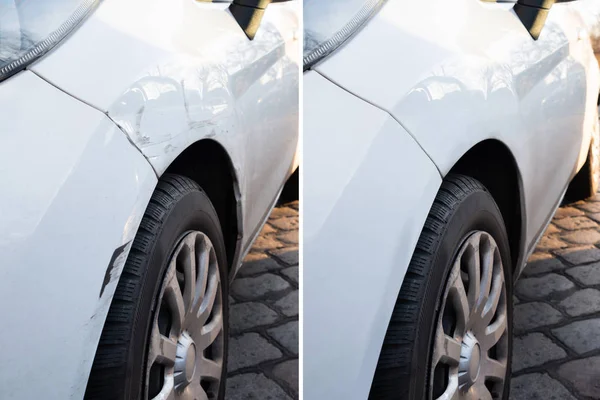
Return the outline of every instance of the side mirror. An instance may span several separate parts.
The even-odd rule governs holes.
[[[291,0],[233,0],[233,1],[229,8],[232,15],[250,40],[253,40],[259,27],[267,7],[270,3],[289,1]]]
[[[552,6],[556,3],[568,2],[573,0],[518,0],[513,9],[534,40],[537,40],[545,24],[549,12]]]

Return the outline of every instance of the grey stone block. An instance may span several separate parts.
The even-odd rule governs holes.
[[[576,267],[566,270],[566,273],[573,278],[583,285],[596,285],[600,284],[600,263],[596,263],[585,266],[580,266]]]
[[[526,278],[519,281],[516,286],[516,291],[518,295],[524,296],[535,299],[540,299],[553,294],[563,292],[571,289],[576,286],[565,277],[552,273],[539,277]]]
[[[568,217],[581,216],[586,214],[582,211],[573,207],[560,207],[556,212],[554,216],[554,220],[555,220]]]
[[[521,376],[512,379],[511,384],[511,391],[510,400],[576,400],[561,383],[546,374],[535,373]]]
[[[299,393],[299,363],[297,359],[293,360],[286,361],[276,365],[273,369],[273,375],[279,379],[284,381],[293,389],[295,393]]]
[[[227,400],[292,400],[282,388],[273,381],[269,379],[262,374],[248,373],[228,378],[226,385],[226,396]]]
[[[265,361],[279,358],[283,355],[279,349],[271,344],[264,338],[257,333],[246,333],[239,337],[230,338],[228,357],[228,371],[231,372],[244,367],[255,366]]]
[[[253,275],[283,268],[280,264],[268,255],[264,253],[250,253],[245,259],[243,264],[237,275],[241,277]]]
[[[280,344],[289,350],[292,354],[298,354],[299,344],[299,325],[298,321],[292,321],[278,327],[269,329],[267,332],[272,337]]]
[[[570,316],[577,316],[595,313],[600,310],[600,291],[593,289],[584,289],[574,293],[562,301],[560,304]]]
[[[561,239],[564,241],[575,244],[592,244],[600,242],[600,232],[592,229],[582,230],[574,231],[561,235]]]
[[[278,309],[280,309],[283,314],[290,317],[295,316],[299,314],[299,291],[293,291],[288,294],[276,302],[275,305]]]
[[[281,272],[297,284],[299,281],[299,267],[290,267],[288,268],[287,268],[282,271]]]
[[[592,262],[600,260],[600,249],[599,249],[592,245],[587,245],[583,246],[579,246],[573,247],[573,246],[563,249],[554,251],[569,263],[575,265]]]
[[[285,248],[276,250],[269,252],[286,264],[291,266],[294,265],[298,265],[299,261],[298,247],[294,246],[288,246]]]
[[[230,307],[230,328],[232,333],[240,332],[241,331],[263,325],[267,325],[276,321],[278,317],[277,313],[262,303],[250,302],[252,303],[243,303],[235,304]]]
[[[253,244],[253,250],[271,250],[283,247],[285,245],[280,242],[273,236],[259,236]]]
[[[592,319],[574,322],[563,327],[552,330],[552,333],[570,348],[579,354],[582,354],[593,350],[600,349],[600,318]]]
[[[290,230],[298,230],[299,225],[298,222],[298,217],[296,216],[294,217],[287,217],[271,220],[269,223],[278,229],[283,230],[289,231]]]
[[[293,231],[283,232],[277,235],[277,239],[282,242],[285,243],[290,244],[297,245],[299,241],[299,234],[298,230],[291,230]]]
[[[517,372],[523,369],[541,365],[549,361],[564,358],[567,354],[563,349],[554,343],[542,333],[532,333],[520,338],[515,338],[513,342],[513,372]]]
[[[520,304],[514,307],[514,327],[515,332],[522,332],[544,326],[559,323],[564,318],[560,312],[546,303],[534,302],[530,303]]]
[[[593,357],[572,361],[559,366],[558,373],[560,377],[571,384],[577,391],[580,395],[595,399],[600,399],[600,356]]]
[[[559,227],[563,229],[571,230],[575,230],[591,228],[597,228],[598,224],[592,220],[584,216],[579,216],[577,217],[570,217],[557,220],[553,222]]]
[[[564,264],[557,258],[551,254],[547,253],[534,253],[529,259],[525,268],[523,271],[523,276],[528,276],[537,275],[563,269],[565,268]]]
[[[287,289],[291,285],[282,278],[273,274],[267,273],[256,277],[235,279],[233,283],[232,282],[231,288],[234,294],[248,299],[256,299],[271,293]]]
[[[569,245],[558,238],[554,237],[543,236],[539,242],[536,248],[538,250],[551,250],[556,249],[563,248],[568,246]]]

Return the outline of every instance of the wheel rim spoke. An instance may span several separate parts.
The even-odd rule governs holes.
[[[159,297],[149,341],[145,382],[147,395],[154,400],[181,399],[208,399],[208,393],[218,397],[221,379],[224,372],[223,363],[224,355],[223,334],[223,296],[219,269],[215,251],[209,238],[201,232],[189,232],[184,236],[176,247],[169,262]],[[150,394],[150,376],[156,377],[157,373],[165,375],[160,388],[154,386]],[[153,369],[156,364],[164,365],[162,370]],[[159,313],[162,319],[159,325]]]
[[[482,368],[482,373],[484,377],[496,381],[504,381],[506,374],[506,362],[501,362],[497,360],[491,359],[486,356],[483,363]]]
[[[440,362],[453,366],[459,365],[461,350],[461,345],[459,341],[445,334],[441,326],[438,326],[436,336],[433,360],[433,364]]]
[[[155,362],[167,366],[173,366],[175,363],[177,347],[176,341],[163,335],[159,332],[158,325],[152,330],[151,342],[149,352],[149,358],[153,364]]]
[[[216,380],[220,379],[222,371],[222,364],[218,362],[202,357],[200,365],[200,374],[201,378]]]
[[[484,350],[488,350],[498,343],[501,337],[505,333],[507,326],[506,315],[500,315],[494,323],[485,329],[485,335],[478,339]]]
[[[493,399],[490,390],[501,397],[507,372],[508,348],[505,341],[499,344],[500,340],[508,335],[507,322],[506,285],[500,252],[493,238],[485,232],[479,231],[470,235],[461,246],[449,274],[448,281],[439,309],[429,373],[431,393],[428,397],[439,400],[460,399]],[[486,380],[494,383],[493,389],[486,386]],[[488,351],[493,348],[493,358],[488,355]]]

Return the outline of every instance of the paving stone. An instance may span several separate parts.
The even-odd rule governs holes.
[[[298,215],[298,211],[292,208],[288,207],[277,207],[272,210],[272,211],[270,215],[270,220],[272,221],[279,218],[284,217],[297,217]]]
[[[245,257],[243,266],[239,269],[238,276],[246,276],[253,275],[265,272],[275,270],[283,268],[279,263],[268,255],[264,253],[252,253]]]
[[[282,242],[292,244],[298,244],[299,240],[299,235],[298,230],[292,230],[294,231],[285,232],[278,235],[277,234],[277,239],[281,241]]]
[[[600,312],[600,291],[593,289],[584,289],[574,293],[567,298],[563,300],[560,304],[570,316],[577,316]]]
[[[554,220],[557,220],[563,218],[568,217],[581,216],[586,214],[582,211],[573,207],[562,207],[557,210],[554,216]]]
[[[287,289],[291,285],[282,278],[276,275],[269,273],[267,273],[256,277],[242,278],[234,280],[231,286],[234,295],[240,296],[247,299],[256,299],[266,295],[267,294]]]
[[[278,327],[269,329],[267,333],[275,339],[275,340],[294,354],[298,354],[299,343],[298,326],[299,326],[298,321],[292,321]]]
[[[563,292],[576,286],[573,283],[563,276],[552,273],[539,277],[534,277],[522,279],[516,284],[516,290],[518,295],[525,296],[535,299],[540,299],[552,294]]]
[[[264,236],[276,232],[276,229],[271,226],[272,225],[266,224],[265,224],[262,229],[260,233],[260,236]]]
[[[561,239],[570,243],[579,244],[592,244],[600,242],[600,232],[592,229],[588,229],[586,230],[582,230],[574,231],[561,235]]]
[[[278,309],[280,309],[283,314],[290,317],[298,315],[299,311],[299,291],[294,291],[289,293],[285,296],[276,302],[275,305]]]
[[[555,237],[551,237],[543,236],[541,240],[539,242],[536,248],[536,249],[541,250],[551,250],[556,249],[563,248],[568,246],[568,244]]]
[[[589,397],[595,399],[600,399],[600,356],[593,357],[572,361],[559,366],[558,373],[561,378],[570,383],[578,391],[580,395]]]
[[[584,285],[596,285],[600,284],[600,263],[595,263],[590,265],[574,267],[565,271],[570,276],[571,276],[580,283]]]
[[[592,319],[574,322],[561,328],[553,329],[552,333],[570,348],[579,354],[582,354],[593,350],[600,349],[600,327],[600,318]]]
[[[296,283],[298,283],[299,277],[299,267],[290,267],[281,271],[281,272]]]
[[[275,228],[288,231],[289,230],[298,230],[299,222],[298,223],[298,218],[299,217],[296,216],[292,217],[286,217],[273,220],[268,223],[272,224]]]
[[[576,400],[561,383],[546,374],[534,373],[513,378],[511,382],[511,391],[510,400]]]
[[[252,303],[239,303],[230,307],[230,326],[232,333],[233,333],[263,325],[267,325],[276,321],[278,317],[278,314],[262,303],[250,302]]]
[[[598,224],[585,216],[580,216],[576,217],[570,217],[557,220],[553,222],[559,227],[563,229],[571,230],[575,230],[591,228],[597,228]]]
[[[523,271],[523,275],[526,276],[536,275],[563,269],[565,268],[564,264],[558,259],[550,253],[534,253],[529,259],[525,268]]]
[[[269,250],[283,247],[285,245],[278,241],[275,237],[271,236],[259,236],[253,244],[253,250]]]
[[[295,200],[295,201],[287,203],[286,204],[287,206],[292,208],[298,211],[299,209],[299,200]]]
[[[226,384],[226,396],[227,400],[282,400],[291,399],[280,386],[273,381],[269,379],[262,374],[248,373],[228,378]]]
[[[551,224],[549,224],[544,233],[544,235],[551,235],[560,232],[560,228],[559,230],[555,225]]]
[[[582,209],[588,212],[592,213],[596,213],[600,212],[600,204],[597,202],[585,202],[577,206],[580,209]]]
[[[514,330],[517,332],[527,331],[533,329],[544,326],[559,323],[564,318],[562,314],[551,306],[545,303],[534,302],[532,303],[518,304],[514,309]]]
[[[513,342],[513,357],[512,366],[514,373],[526,368],[542,365],[549,361],[563,358],[567,356],[566,351],[554,343],[542,333],[532,333],[520,338],[515,338]]]
[[[229,296],[228,298],[229,302],[229,305],[235,304],[235,299],[233,297]]]
[[[264,338],[257,333],[246,333],[241,336],[230,338],[228,357],[228,371],[231,372],[244,367],[253,366],[265,361],[279,358],[283,355],[279,349],[271,344]]]
[[[289,246],[285,248],[276,250],[270,252],[280,260],[289,265],[298,265],[299,262],[298,247],[293,247]]]
[[[588,213],[587,216],[593,220],[599,223],[600,223],[600,213]]]
[[[520,300],[515,296],[513,296],[513,305],[516,305],[520,303]]]
[[[297,393],[299,392],[299,363],[297,359],[293,360],[286,361],[276,365],[273,370],[273,375],[282,380],[288,383],[291,388]]]
[[[585,246],[573,246],[555,251],[556,254],[559,255],[568,262],[574,265],[593,262],[600,260],[600,249],[592,245],[587,245]]]

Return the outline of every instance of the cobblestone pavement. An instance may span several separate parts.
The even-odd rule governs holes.
[[[600,399],[600,195],[592,199],[560,208],[537,247],[515,288],[513,369],[511,400],[542,400]]]
[[[277,400],[298,399],[298,356],[299,350],[298,293],[298,201],[281,205],[274,209],[268,221],[231,286],[230,295],[230,333],[227,388],[225,397],[229,400]]]

